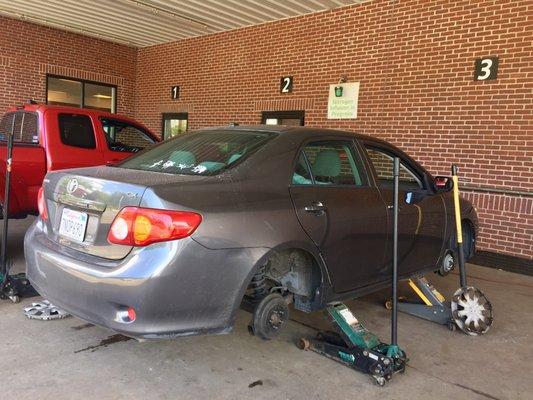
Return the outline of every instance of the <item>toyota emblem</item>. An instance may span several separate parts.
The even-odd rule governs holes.
[[[79,186],[77,179],[72,179],[68,182],[67,187],[67,192],[70,194],[74,193],[78,188]]]

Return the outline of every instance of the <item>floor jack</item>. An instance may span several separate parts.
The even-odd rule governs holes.
[[[408,284],[423,302],[417,302],[399,301],[398,310],[436,323],[448,326],[449,330],[455,330],[457,326],[464,332],[473,336],[486,333],[492,325],[493,315],[491,304],[481,290],[467,284],[462,231],[458,184],[457,167],[452,165],[453,195],[455,214],[458,261],[460,272],[460,287],[453,295],[451,301],[446,301],[443,295],[436,290],[424,277],[416,277],[409,280]],[[389,310],[392,304],[388,301],[385,305]]]
[[[393,240],[392,312],[391,325],[391,344],[387,344],[380,341],[377,336],[370,332],[362,325],[351,311],[342,303],[330,305],[326,311],[328,318],[335,328],[337,332],[319,332],[316,339],[301,338],[297,344],[300,349],[313,351],[342,363],[361,372],[371,375],[379,386],[383,386],[397,372],[403,373],[408,360],[405,353],[397,344],[397,314],[398,250],[398,194],[399,158],[394,159],[394,171]]]
[[[39,295],[30,284],[26,278],[25,274],[9,275],[10,265],[7,258],[8,222],[9,199],[10,193],[10,183],[12,163],[13,139],[13,134],[15,123],[14,117],[11,132],[7,134],[7,150],[6,165],[5,188],[3,214],[3,225],[0,252],[1,250],[0,261],[0,299],[9,299],[14,302],[19,302],[21,297],[31,297]]]

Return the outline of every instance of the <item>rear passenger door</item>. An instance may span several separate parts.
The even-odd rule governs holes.
[[[89,115],[63,112],[55,110],[49,110],[45,112],[46,135],[47,171],[81,167],[101,165],[105,163],[102,150],[103,143],[95,133],[96,129],[92,119]]]
[[[365,149],[374,168],[378,185],[386,203],[391,207],[393,203],[393,157],[400,157],[398,250],[400,274],[409,274],[436,265],[444,243],[444,237],[446,228],[445,211],[442,197],[434,193],[431,188],[426,187],[427,183],[423,173],[410,159],[393,148],[375,143],[365,143]],[[392,251],[387,251],[388,264],[392,265]],[[389,212],[389,225],[392,226],[392,212]]]
[[[384,279],[387,272],[385,261],[385,251],[387,247],[387,214],[386,207],[377,189],[370,185],[361,157],[353,141],[346,139],[330,139],[310,142],[304,146],[299,155],[294,174],[290,191],[299,221],[306,232],[319,248],[326,262],[335,292],[340,293],[350,291]]]

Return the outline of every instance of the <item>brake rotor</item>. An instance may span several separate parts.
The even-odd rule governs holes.
[[[459,328],[466,333],[474,336],[486,333],[490,328],[493,322],[493,313],[492,306],[485,295],[478,289],[468,285],[467,287],[458,289],[452,297],[451,306],[452,317]]]
[[[27,317],[31,319],[46,320],[63,319],[71,316],[72,315],[60,309],[52,304],[48,300],[44,300],[40,302],[35,302],[30,306],[24,308],[24,312]]]

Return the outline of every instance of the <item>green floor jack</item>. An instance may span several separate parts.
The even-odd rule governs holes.
[[[398,264],[398,199],[399,159],[395,157],[393,171],[394,181],[393,230],[393,261],[392,294],[391,344],[387,344],[380,341],[377,336],[367,330],[344,303],[331,304],[326,310],[328,318],[335,328],[337,332],[319,332],[316,339],[309,339],[303,338],[299,340],[298,347],[303,350],[311,350],[327,357],[335,360],[364,373],[371,375],[378,385],[382,386],[391,379],[394,373],[404,372],[408,360],[405,353],[397,344],[397,298]]]
[[[10,275],[9,272],[11,264],[8,262],[7,251],[9,208],[10,187],[12,163],[13,139],[13,134],[15,126],[15,118],[13,118],[13,123],[11,128],[11,132],[6,134],[7,138],[7,147],[6,168],[4,202],[3,209],[3,225],[0,252],[1,250],[0,261],[0,299],[9,299],[14,302],[19,302],[21,297],[31,297],[39,295],[30,284],[26,278],[25,274]]]
[[[486,333],[492,325],[493,319],[493,313],[491,304],[481,290],[467,284],[460,207],[457,168],[454,164],[452,170],[453,195],[455,215],[455,223],[458,261],[460,273],[460,287],[453,295],[451,301],[446,301],[442,294],[422,276],[415,277],[407,281],[410,287],[423,302],[399,301],[398,310],[436,323],[448,326],[449,330],[454,330],[458,327],[467,334],[474,336]],[[391,305],[389,300],[385,305],[390,310]]]

